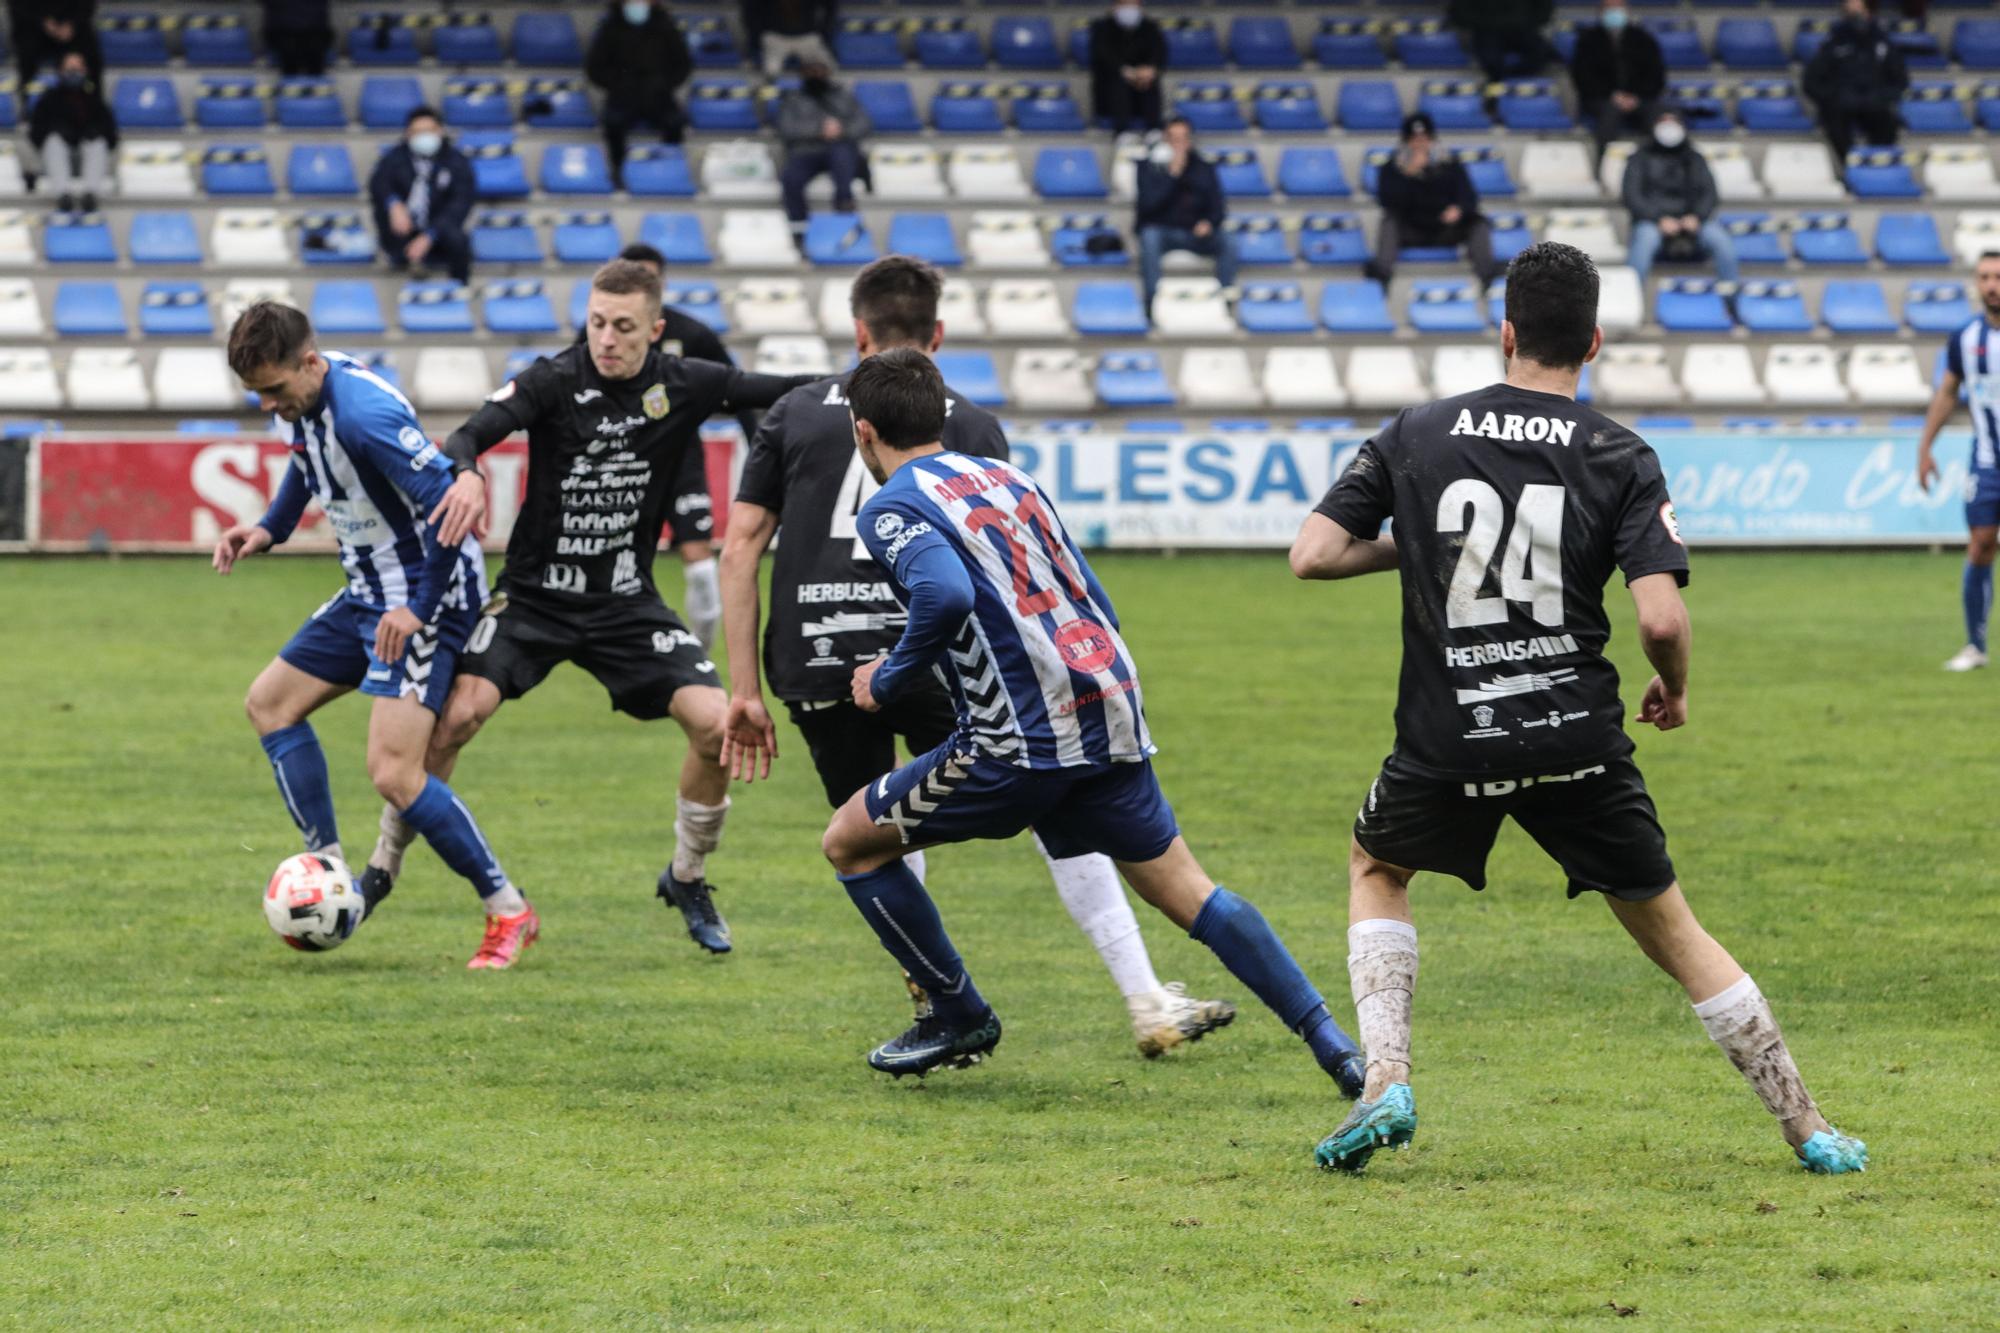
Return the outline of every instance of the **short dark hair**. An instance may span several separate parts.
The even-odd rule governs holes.
[[[404,122],[406,131],[417,119],[427,118],[437,121],[442,125],[442,117],[437,109],[426,104],[421,104],[412,108],[407,114]]]
[[[592,289],[612,295],[623,295],[637,292],[646,294],[651,306],[656,309],[662,304],[662,285],[660,273],[644,264],[620,257],[608,262],[598,269],[592,279]]]
[[[668,264],[663,253],[654,246],[641,242],[635,242],[624,247],[617,255],[617,259],[650,265],[664,272]]]
[[[2000,250],[1986,250],[1979,255],[1975,265],[1991,260],[2000,260]]]
[[[932,360],[922,352],[908,347],[892,349],[862,360],[850,376],[846,394],[855,419],[868,421],[883,444],[903,451],[940,441],[946,417],[946,395],[943,380]]]
[[[944,282],[936,267],[913,256],[890,254],[871,262],[856,275],[850,290],[850,313],[867,327],[870,336],[878,346],[913,344],[928,345],[937,323],[937,310]]]
[[[1175,115],[1165,120],[1162,127],[1163,131],[1178,124],[1187,128],[1192,135],[1194,128],[1190,119],[1182,115]]]
[[[305,313],[292,306],[269,300],[260,300],[250,305],[239,315],[230,332],[227,350],[228,363],[239,378],[248,379],[254,371],[264,368],[288,368],[296,364],[302,355],[314,345],[314,332]]]
[[[1551,367],[1570,368],[1580,367],[1589,353],[1597,323],[1600,277],[1591,259],[1580,250],[1564,243],[1543,241],[1521,251],[1509,265],[1506,276],[1505,317],[1514,326],[1516,354]]]

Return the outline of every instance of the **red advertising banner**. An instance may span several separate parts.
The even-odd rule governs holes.
[[[263,513],[290,463],[286,446],[264,438],[199,436],[109,437],[55,435],[37,441],[29,467],[29,543],[47,549],[207,550],[226,527],[255,520]],[[489,527],[484,544],[495,552],[504,545],[525,493],[527,454],[525,443],[510,439],[481,458],[490,483]],[[715,536],[722,536],[736,461],[736,437],[733,433],[704,436],[711,497],[715,497]],[[313,506],[288,546],[331,548],[332,540],[319,509]]]

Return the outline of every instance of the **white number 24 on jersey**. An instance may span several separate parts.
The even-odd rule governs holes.
[[[871,560],[870,556],[856,529],[856,518],[860,510],[880,487],[867,471],[857,450],[850,454],[850,461],[832,508],[828,538],[832,540],[851,539],[853,558],[858,561]]]
[[[1532,484],[1524,486],[1512,518],[1498,572],[1501,596],[1481,596],[1507,520],[1506,504],[1489,483],[1467,477],[1450,484],[1440,498],[1435,526],[1440,533],[1465,533],[1447,595],[1447,623],[1453,629],[1504,623],[1508,617],[1511,603],[1523,603],[1538,624],[1561,627],[1564,615],[1564,591],[1561,556],[1565,490],[1560,485]]]

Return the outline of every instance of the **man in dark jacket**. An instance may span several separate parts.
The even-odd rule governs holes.
[[[815,61],[831,67],[835,64],[830,45],[837,15],[836,0],[742,0],[740,10],[752,61],[760,66],[768,78],[777,79],[790,59],[802,65]]]
[[[1226,289],[1234,286],[1238,261],[1236,236],[1222,230],[1228,207],[1214,166],[1194,148],[1191,124],[1178,116],[1165,124],[1164,139],[1153,157],[1138,166],[1136,219],[1144,297],[1149,316],[1161,275],[1163,257],[1167,251],[1186,251],[1215,258],[1217,281]]]
[[[1870,16],[1865,0],[1844,0],[1841,20],[1830,30],[1804,73],[1803,88],[1816,105],[1823,129],[1842,168],[1859,132],[1874,146],[1894,145],[1899,132],[1898,104],[1910,81],[1905,62],[1883,27]]]
[[[777,128],[786,153],[780,176],[785,209],[795,237],[803,242],[809,214],[805,195],[809,183],[822,173],[830,176],[834,187],[833,212],[854,213],[853,185],[864,172],[863,142],[872,129],[872,121],[851,92],[832,81],[828,65],[813,60],[803,66],[801,87],[785,92],[778,103]]]
[[[25,88],[46,64],[59,66],[72,51],[82,56],[89,79],[95,85],[102,86],[104,67],[102,48],[94,26],[96,0],[8,0],[8,10],[20,84]]]
[[[1405,247],[1465,247],[1469,261],[1482,284],[1488,284],[1505,270],[1494,261],[1490,225],[1480,212],[1478,196],[1463,164],[1436,151],[1434,121],[1422,112],[1407,115],[1402,124],[1400,150],[1394,159],[1383,164],[1378,171],[1377,196],[1384,213],[1378,228],[1375,255],[1364,267],[1364,272],[1386,286],[1391,281],[1400,250]]]
[[[370,178],[369,188],[380,245],[394,266],[416,269],[445,269],[457,283],[470,281],[471,246],[465,228],[476,195],[472,163],[444,138],[442,123],[435,109],[418,106],[407,116],[404,140],[381,157]]]
[[[110,183],[109,154],[119,141],[116,123],[95,82],[89,76],[83,55],[73,50],[62,61],[57,84],[42,94],[31,113],[28,136],[47,175],[50,192],[57,193],[59,210],[93,212],[98,208],[97,196],[108,189]]]
[[[1659,100],[1666,86],[1665,62],[1658,40],[1643,26],[1630,23],[1626,0],[1603,0],[1599,24],[1579,29],[1570,68],[1582,117],[1594,137],[1600,162],[1607,144],[1614,139],[1645,133],[1657,116]]]
[[[1094,21],[1090,29],[1090,50],[1093,118],[1108,123],[1114,133],[1141,132],[1162,127],[1162,94],[1159,79],[1167,64],[1167,45],[1160,24],[1144,15],[1139,0],[1119,0],[1108,14]]]
[[[321,77],[325,73],[329,49],[333,41],[330,0],[261,0],[264,13],[263,37],[265,46],[285,77]]]
[[[1715,263],[1718,277],[1729,282],[1737,281],[1738,265],[1729,231],[1714,217],[1719,198],[1713,177],[1704,157],[1694,148],[1678,115],[1669,109],[1658,117],[1651,139],[1635,151],[1625,169],[1621,196],[1632,217],[1629,261],[1643,284],[1663,247],[1670,246],[1692,259],[1705,250]]]
[[[622,188],[622,172],[630,131],[642,122],[658,130],[664,143],[681,143],[686,122],[676,94],[692,73],[692,58],[682,29],[662,5],[651,0],[625,0],[614,4],[595,34],[586,61],[586,76],[604,91],[601,122],[614,183]]]
[[[1555,0],[1451,0],[1447,13],[1447,23],[1464,31],[1474,58],[1490,82],[1537,76],[1547,62],[1551,50],[1543,32],[1553,18]]]

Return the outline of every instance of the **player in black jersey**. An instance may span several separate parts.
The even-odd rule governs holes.
[[[1635,433],[1574,400],[1581,367],[1599,351],[1597,271],[1572,247],[1544,242],[1525,250],[1509,267],[1502,338],[1506,383],[1402,412],[1370,440],[1306,521],[1290,556],[1299,578],[1336,579],[1400,568],[1404,641],[1394,749],[1367,795],[1354,827],[1350,874],[1350,973],[1369,1070],[1363,1101],[1317,1152],[1323,1166],[1359,1172],[1377,1146],[1407,1144],[1417,1122],[1409,1083],[1411,1002],[1418,959],[1406,888],[1417,871],[1444,872],[1482,889],[1486,858],[1503,819],[1511,815],[1565,870],[1570,897],[1597,891],[1647,955],[1683,985],[1703,1025],[1756,1089],[1807,1170],[1833,1174],[1865,1167],[1866,1146],[1831,1129],[1807,1092],[1764,998],[1736,961],[1698,925],[1676,881],[1664,837],[1623,729],[1616,670],[1602,653],[1610,634],[1601,592],[1614,570],[1622,571],[1636,606],[1642,647],[1656,670],[1636,718],[1666,732],[1687,722],[1690,627],[1681,592],[1688,566],[1657,456]]]
[[[605,685],[614,708],[646,721],[672,715],[690,742],[680,775],[673,860],[658,880],[658,895],[682,910],[692,939],[713,953],[728,952],[732,943],[705,881],[705,856],[717,847],[728,804],[728,775],[718,762],[727,701],[705,647],[658,597],[651,571],[663,519],[686,453],[699,449],[700,424],[718,410],[766,406],[812,377],[765,376],[652,350],[662,324],[659,276],[643,264],[614,260],[596,272],[589,295],[587,339],[533,365],[502,387],[445,442],[444,453],[466,463],[517,431],[528,435],[527,495],[513,529],[497,591],[474,628],[426,763],[431,773],[450,774],[459,751],[501,704],[534,688],[559,662],[574,661]],[[389,864],[404,833],[386,811],[374,865]]]
[[[778,750],[758,671],[759,561],[783,523],[785,536],[774,559],[771,617],[763,646],[763,667],[806,742],[831,806],[840,807],[854,792],[897,766],[896,741],[901,736],[913,754],[925,754],[950,736],[956,722],[951,698],[940,682],[876,713],[864,713],[853,704],[850,683],[855,665],[888,654],[907,623],[904,610],[855,532],[855,514],[877,488],[855,447],[845,390],[848,376],[840,374],[791,392],[766,414],[750,449],[730,514],[722,561],[725,626],[732,669],[726,764],[746,781],[765,775]],[[1115,869],[1106,857],[1092,855],[1048,861],[1060,895],[1076,922],[1097,948],[1126,998],[1140,1050],[1150,1057],[1229,1023],[1235,1011],[1227,1002],[1190,998],[1178,983],[1160,984]],[[858,356],[904,347],[935,354],[944,334],[936,313],[943,283],[935,267],[907,256],[890,255],[860,270],[850,294]],[[966,454],[1005,459],[1009,446],[996,418],[948,388],[944,446]],[[906,857],[922,878],[923,852]]]

